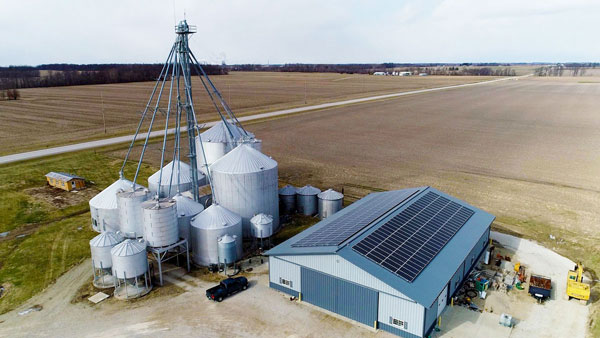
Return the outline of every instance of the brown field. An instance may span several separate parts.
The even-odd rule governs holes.
[[[0,142],[3,146],[0,151],[2,155],[130,133],[134,131],[154,85],[152,82],[46,88],[22,89],[20,101],[0,101]],[[446,76],[412,77],[392,77],[340,74],[234,72],[226,76],[216,76],[212,78],[235,113],[240,116],[254,113],[372,95],[482,81],[490,79],[486,77],[450,77]],[[195,105],[199,120],[215,120],[217,116],[198,79],[192,84],[195,89]],[[102,105],[101,94],[103,97],[107,128],[107,134],[103,130]]]

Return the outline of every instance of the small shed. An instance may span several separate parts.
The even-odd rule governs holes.
[[[68,191],[76,190],[81,189],[85,187],[85,179],[81,177],[71,174],[60,172],[50,172],[45,175],[47,179],[48,185],[55,187]]]

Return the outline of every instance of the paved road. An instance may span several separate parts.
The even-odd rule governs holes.
[[[302,112],[322,109],[351,104],[366,102],[370,101],[431,92],[482,85],[502,81],[514,79],[519,77],[510,77],[474,83],[456,85],[388,94],[348,100],[334,102],[270,112],[246,116],[238,118],[241,122]],[[8,155],[0,157],[0,165],[9,163],[65,153],[123,143],[131,142],[134,135],[128,135],[126,136],[116,137],[62,146],[33,151]],[[150,137],[155,137],[164,135],[164,130],[150,132]],[[203,123],[204,127],[208,128],[215,125],[217,121]],[[139,133],[138,139],[144,139],[147,133]],[[168,130],[169,135],[174,132],[174,127]],[[183,127],[182,130],[187,130]]]

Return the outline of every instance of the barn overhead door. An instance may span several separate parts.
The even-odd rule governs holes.
[[[367,325],[372,326],[377,319],[378,301],[378,294],[377,292],[359,285],[308,269],[301,268],[301,277],[302,300]]]

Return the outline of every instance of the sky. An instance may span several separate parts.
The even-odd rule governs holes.
[[[190,46],[201,62],[234,64],[246,63],[269,64],[294,63],[376,63],[387,62],[410,63],[441,62],[573,62],[600,61],[600,44],[597,40],[600,29],[600,0],[410,0],[382,1],[324,0],[221,0],[217,1],[163,0],[130,1],[124,0],[80,0],[74,1],[48,0],[0,0],[0,65],[34,65],[48,63],[163,63],[175,38],[174,23],[185,18],[189,24],[197,25],[198,31],[190,41]]]

